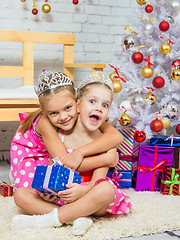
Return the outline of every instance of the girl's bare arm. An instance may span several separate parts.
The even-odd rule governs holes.
[[[118,144],[122,143],[124,138],[120,132],[108,123],[104,122],[100,129],[103,133],[100,137],[92,142],[82,146],[76,149],[74,152],[67,155],[62,159],[64,165],[76,171],[83,162],[83,167],[86,163],[86,160],[90,159],[86,156],[89,156],[100,153],[103,153],[111,149],[116,147]],[[116,160],[108,163],[107,165],[106,158],[104,158],[104,162],[103,166],[108,165],[112,167],[116,165]]]
[[[65,155],[67,154],[65,147],[60,138],[57,132],[57,130],[50,122],[45,116],[42,116],[39,121],[36,127],[36,131],[42,136],[43,140],[48,152],[49,152],[50,156],[51,159],[57,157],[60,159]]]

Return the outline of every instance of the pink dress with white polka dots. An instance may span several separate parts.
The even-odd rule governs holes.
[[[28,187],[30,188],[31,186],[35,171],[37,165],[48,165],[49,163],[49,154],[45,146],[41,136],[35,131],[35,127],[41,116],[41,114],[35,121],[30,129],[24,133],[16,132],[11,144],[10,154],[11,156],[11,172],[12,176],[15,180],[14,187],[16,189],[20,187]]]

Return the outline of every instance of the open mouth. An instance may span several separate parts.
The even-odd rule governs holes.
[[[90,115],[89,118],[91,123],[93,124],[97,124],[100,118],[98,117],[100,116],[94,115]]]

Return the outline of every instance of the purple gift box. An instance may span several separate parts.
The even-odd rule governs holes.
[[[139,157],[137,169],[137,175],[135,181],[136,181],[135,186],[135,190],[138,191],[160,191],[160,186],[162,173],[165,167],[169,167],[173,166],[174,151],[174,147],[153,146],[147,146],[141,145],[140,148],[139,153]]]

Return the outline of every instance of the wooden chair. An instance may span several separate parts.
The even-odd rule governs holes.
[[[91,63],[74,63],[74,53],[75,35],[73,34],[50,33],[42,32],[11,31],[11,30],[0,30],[0,41],[13,42],[22,42],[22,66],[0,66],[0,77],[22,77],[22,89],[24,87],[33,86],[34,82],[34,43],[42,43],[59,44],[63,44],[63,72],[73,80],[74,78],[74,68],[91,68],[92,72],[98,71],[102,71],[106,66],[105,64]],[[6,98],[0,96],[0,121],[19,121],[18,112],[30,112],[36,110],[39,106],[38,99],[26,98],[20,98],[16,97],[12,99]]]

